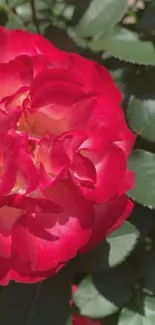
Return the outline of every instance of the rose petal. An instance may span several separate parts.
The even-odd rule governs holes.
[[[51,61],[51,57],[55,64],[66,64],[66,54],[58,50],[49,42],[43,37],[40,35],[30,33],[26,31],[20,30],[8,30],[4,28],[1,25],[0,30],[0,62],[7,62],[14,59],[15,58],[20,55],[25,55],[34,56],[38,54],[44,55],[50,62]]]
[[[19,120],[21,116],[21,111],[20,107],[16,107],[13,111],[9,112],[5,112],[5,111],[0,109],[0,134],[4,134],[5,133],[11,129],[16,129],[17,127],[17,123]]]
[[[88,187],[94,187],[97,180],[97,177],[95,168],[91,160],[86,157],[81,156],[83,155],[77,154],[76,154],[74,158],[74,160],[72,166],[73,173],[77,180],[79,180],[81,185]]]
[[[20,256],[30,263],[32,272],[37,271],[45,271],[49,269],[55,269],[58,264],[69,260],[76,255],[81,246],[85,245],[89,238],[90,237],[93,219],[92,209],[91,204],[87,203],[80,195],[71,181],[63,181],[59,180],[48,190],[44,191],[44,195],[50,195],[57,203],[61,202],[62,207],[64,208],[64,212],[58,214],[52,213],[37,213],[34,217],[31,215],[21,221],[14,227],[12,236],[13,246]]]
[[[15,184],[17,176],[19,161],[18,162],[19,154],[19,145],[18,136],[13,132],[9,132],[5,138],[0,140],[3,144],[2,148],[1,149],[1,154],[3,158],[3,167],[1,176],[0,189],[1,194],[5,194],[9,193]]]
[[[102,65],[100,65],[94,61],[90,60],[88,60],[75,53],[74,54],[70,53],[68,56],[68,66],[70,70],[82,80],[85,85],[86,89],[92,89],[97,91],[97,92],[107,96],[108,94],[109,98],[113,98],[116,104],[120,104],[122,100],[122,97],[120,92],[118,88],[114,82],[110,74],[106,68]]]
[[[117,196],[112,199],[108,202],[107,203],[97,204],[94,206],[95,212],[95,223],[93,229],[92,234],[88,243],[83,250],[82,248],[80,252],[84,253],[91,249],[105,238],[113,231],[121,226],[124,221],[129,216],[131,212],[133,207],[133,203],[128,199],[127,195],[123,194],[122,196]]]
[[[121,195],[126,192],[133,188],[135,180],[135,173],[131,171],[127,170],[125,176],[123,180],[120,184],[119,188],[118,189],[118,194]]]
[[[96,320],[91,320],[90,318],[79,316],[81,315],[73,315],[72,325],[102,325],[102,324],[101,322]]]
[[[99,203],[108,201],[110,199],[114,196],[117,191],[119,185],[122,181],[126,171],[126,161],[124,153],[120,148],[116,146],[112,146],[103,156],[95,165],[97,178],[97,181],[93,188],[93,189],[88,188],[84,187],[80,187],[83,193],[87,199],[92,200]]]
[[[2,234],[1,233],[1,229],[0,230],[0,262],[2,258],[5,259],[10,258],[11,254],[11,236],[5,236]],[[1,263],[1,267],[3,266]],[[0,228],[1,228],[1,224],[0,226]],[[1,274],[1,270],[0,272]],[[1,223],[1,220],[0,222]]]
[[[19,161],[19,169],[22,174],[23,178],[24,177],[27,184],[26,193],[27,193],[31,192],[35,190],[39,184],[38,171],[37,173],[36,167],[35,167],[33,162],[29,155],[22,150],[20,150]],[[23,191],[23,188],[20,189]],[[25,193],[25,188],[24,191]],[[18,184],[17,185],[18,187]]]

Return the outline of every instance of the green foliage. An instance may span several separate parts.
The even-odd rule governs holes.
[[[128,30],[124,28],[116,27],[111,30],[106,34],[104,34],[97,39],[90,42],[89,46],[92,51],[101,51],[105,50],[107,51],[113,56],[121,60],[133,63],[141,64],[146,65],[155,65],[155,51],[154,47],[152,43],[148,41],[143,42],[145,41],[140,40],[139,35]]]
[[[76,292],[74,296],[74,301],[79,310],[81,315],[90,317],[96,319],[105,317],[114,313],[119,310],[119,308],[128,303],[132,297],[132,288],[130,283],[126,277],[125,269],[121,268],[116,269],[105,272],[99,273],[95,273],[87,277],[80,283]]]
[[[111,268],[123,262],[133,249],[137,241],[139,234],[137,230],[133,225],[128,222],[125,222],[122,227],[115,231],[107,237],[107,240],[98,245],[91,251],[86,254],[87,255],[80,256],[76,258],[76,266],[77,270],[89,273],[90,272],[96,272],[101,271],[108,268]]]
[[[143,205],[151,207],[155,207],[155,154],[146,151],[144,150],[138,149],[133,151],[129,159],[129,168],[136,173],[136,178],[135,185],[133,189],[128,192],[130,196],[139,203],[143,204]]]
[[[153,142],[155,141],[155,100],[144,100],[142,101],[138,99],[134,98],[133,98],[130,103],[128,108],[127,115],[129,125],[134,132],[138,135],[139,135],[143,138],[148,141]]]
[[[151,297],[147,296],[142,299],[138,297],[130,304],[126,307],[122,309],[118,323],[118,325],[130,325],[128,324],[137,325],[154,325],[155,321],[155,299]]]
[[[98,33],[105,32],[114,26],[124,15],[127,9],[127,0],[117,0],[117,2],[114,0],[91,0],[88,8],[76,28],[76,32],[81,36],[87,37],[92,36],[96,36]]]

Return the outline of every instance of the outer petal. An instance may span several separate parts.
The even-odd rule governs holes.
[[[12,248],[12,253],[11,258],[0,258],[0,266],[1,264],[0,273],[0,285],[4,286],[9,284],[9,282],[13,280],[13,281],[23,283],[35,283],[39,281],[41,281],[53,275],[54,275],[54,269],[53,272],[49,271],[44,273],[45,272],[40,272],[32,273],[30,266],[30,263],[22,259],[21,260],[19,255]]]
[[[3,64],[5,63],[0,64],[0,100],[11,95],[12,95],[18,91],[23,87],[27,87],[31,86],[33,80],[36,75],[44,69],[45,69],[50,66],[49,65],[48,61],[43,56],[39,55],[38,55],[34,57],[30,57],[25,55],[21,55],[16,58],[8,63]]]
[[[129,190],[133,188],[135,179],[135,173],[131,171],[127,170],[125,176],[123,180],[120,184],[119,188],[118,189],[118,194],[121,195]]]
[[[6,197],[0,197],[0,285],[4,285],[8,284],[8,272],[10,272],[12,255],[12,241],[11,234],[13,226],[23,213],[22,210],[14,208],[15,207],[9,207],[5,204],[7,200],[6,201]]]
[[[90,318],[79,316],[81,315],[73,315],[72,325],[102,325],[102,323],[100,321],[92,320]]]
[[[0,266],[1,264],[0,273],[0,285],[7,285],[9,281],[8,280],[8,274],[10,267],[10,260],[11,259],[7,258],[0,257]],[[10,251],[11,249],[11,244],[10,246]],[[1,246],[1,242],[0,244]]]
[[[0,27],[0,62],[7,62],[14,59],[16,57],[21,55],[25,55],[34,56],[38,54],[44,55],[47,59],[51,61],[57,65],[62,64],[66,64],[66,54],[58,50],[49,42],[41,36],[39,35],[30,33],[26,31],[20,30],[8,30],[2,27]]]
[[[21,56],[12,61],[7,64],[0,64],[0,100],[7,96],[7,97],[14,94],[17,90],[24,86],[28,86],[31,84],[33,77],[32,63],[30,58],[26,56]]]
[[[32,88],[31,92],[35,94],[38,88],[39,89],[41,90],[43,83],[49,84],[57,82],[63,82],[69,85],[73,85],[77,87],[84,88],[84,84],[83,84],[82,80],[81,80],[69,71],[65,68],[60,68],[49,66],[51,68],[47,69],[46,69],[35,78]]]
[[[127,158],[128,158],[131,153],[133,147],[135,142],[136,138],[135,134],[129,129],[127,125],[124,117],[121,121],[121,126],[120,124],[119,130],[121,138],[121,141],[118,141],[117,143],[120,148],[122,148],[125,153]]]
[[[107,236],[108,235],[112,232],[119,228],[120,228],[123,223],[130,215],[133,209],[134,205],[134,203],[130,200],[128,198],[128,204],[127,202],[126,207],[120,216],[116,221],[117,222],[114,222],[111,228],[110,227],[108,232]],[[127,195],[125,194],[123,195],[127,197]]]
[[[102,203],[107,201],[113,197],[116,193],[120,183],[121,183],[124,177],[126,170],[126,161],[125,156],[122,150],[118,147],[114,145],[106,152],[103,155],[95,164],[97,179],[96,183],[92,189],[91,188],[81,187],[81,189],[86,198],[95,202]],[[96,152],[96,156],[100,155],[100,152]],[[93,158],[92,161],[94,160]]]
[[[54,199],[56,203],[60,202],[64,209],[64,212],[55,214],[56,213],[48,213],[38,212],[34,215],[25,217],[14,227],[12,236],[13,246],[20,256],[20,257],[25,259],[25,261],[29,261],[32,272],[46,271],[55,269],[59,263],[65,263],[76,255],[78,250],[88,242],[92,230],[93,218],[92,205],[84,200],[80,195],[70,180],[64,181],[60,179],[54,183],[50,189],[44,190],[44,194],[45,194]]]
[[[99,204],[94,206],[95,212],[95,223],[93,229],[92,235],[87,245],[80,251],[83,253],[87,252],[89,250],[94,246],[100,242],[105,238],[113,231],[121,226],[123,222],[127,219],[131,212],[133,207],[133,203],[128,199],[127,195],[123,194],[123,195],[119,197],[117,196],[112,199],[108,202],[104,204]]]
[[[0,260],[3,259],[5,260],[6,259],[10,258],[11,254],[11,236],[5,236],[1,234],[1,230],[0,233]],[[3,268],[3,266],[4,265],[0,264],[1,265],[0,272],[1,274],[1,268]],[[1,229],[1,225],[0,227]]]
[[[0,100],[1,100],[5,97],[13,94],[20,88],[22,87],[22,84],[18,74],[18,70],[16,69],[17,67],[11,63],[7,64],[9,65],[3,64],[1,64],[0,67]]]
[[[69,69],[75,73],[84,83],[85,84],[85,88],[88,90],[92,89],[99,93],[100,93],[104,96],[105,95],[111,98],[112,98],[116,105],[120,104],[121,100],[122,102],[122,97],[120,92],[118,88],[114,82],[110,74],[106,68],[102,65],[100,65],[94,61],[88,60],[84,58],[77,54],[70,53],[68,56],[68,65]]]
[[[17,253],[12,246],[12,233],[16,223],[18,219],[22,216],[25,209],[26,209],[30,212],[34,212],[38,209],[42,210],[46,212],[51,210],[57,212],[61,212],[63,209],[52,202],[48,202],[46,199],[42,198],[35,199],[28,197],[17,195],[12,195],[8,196],[0,196],[0,267],[0,285],[7,285],[11,279],[17,282],[33,283],[44,279],[53,275],[56,271],[55,269],[51,270],[46,270],[46,272],[39,272],[33,273],[29,263],[24,256],[20,257]],[[21,246],[22,239],[20,243]]]
[[[115,141],[123,139],[123,138],[120,133],[122,129],[122,126],[124,130],[124,123],[126,127],[126,125],[124,121],[125,117],[122,108],[116,102],[114,97],[107,93],[100,95],[98,95],[96,105],[92,115],[91,116],[89,122],[89,128],[92,130],[97,129],[97,130],[105,128],[105,129],[110,130],[111,137],[115,138]]]

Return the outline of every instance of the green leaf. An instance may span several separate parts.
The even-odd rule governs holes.
[[[16,14],[9,12],[8,15],[8,20],[6,24],[5,25],[6,28],[11,29],[17,29],[19,28],[24,29],[24,25],[22,21]]]
[[[125,13],[127,9],[127,5],[128,1],[126,0],[92,0],[87,10],[82,18],[78,24],[76,28],[76,32],[81,36],[85,37],[94,36],[99,33],[102,32],[106,32],[111,28],[118,22],[119,22]]]
[[[129,125],[136,134],[139,135],[145,139],[145,140],[154,142],[155,140],[155,100],[144,100],[142,101],[138,99],[134,98],[130,101],[130,102],[127,114]]]
[[[25,0],[0,0],[0,1],[5,2],[8,6],[12,8],[16,8],[16,6],[21,4],[27,1]]]
[[[65,6],[65,8],[63,12],[63,17],[68,20],[71,20],[73,16],[74,12],[75,9],[73,5],[67,5],[69,6]]]
[[[3,25],[9,29],[20,28],[24,28],[24,25],[22,21],[18,15],[17,15],[15,10],[14,10],[16,5],[19,4],[23,0],[15,0],[10,2],[9,0],[0,0],[0,25]]]
[[[32,12],[31,7],[29,2],[28,2],[26,3],[25,3],[16,7],[16,13],[20,16],[22,20],[27,21],[29,21],[31,16],[32,16]]]
[[[155,323],[155,299],[151,297],[147,296],[143,299],[143,300],[139,298],[135,299],[128,307],[126,307],[121,311],[118,323],[118,325],[154,325]]]
[[[75,260],[76,269],[79,271],[90,272],[96,272],[101,271],[110,267],[113,267],[121,263],[130,254],[134,247],[137,241],[139,234],[138,230],[134,226],[128,222],[124,222],[122,226],[107,237],[107,240],[98,245],[91,251],[84,255],[78,256]]]
[[[128,192],[129,196],[130,196],[136,201],[139,203],[149,207],[155,207],[155,154],[146,151],[144,150],[138,149],[133,151],[129,159],[128,164],[130,170],[134,171],[136,175],[136,179],[134,188]]]
[[[121,91],[123,96],[125,95],[125,92],[126,86],[123,80],[123,77],[124,69],[121,68],[113,71],[110,71],[111,74],[115,82]]]
[[[83,49],[87,49],[87,41],[83,38],[80,37],[76,34],[74,29],[69,27],[69,28],[66,29],[68,35],[73,41],[78,46],[82,49],[85,48]]]
[[[105,35],[89,43],[89,46],[91,50],[96,51],[100,51],[105,50],[115,57],[121,60],[138,64],[145,65],[155,65],[155,50],[153,45],[151,42],[141,41],[139,38],[138,34],[132,32],[124,28],[116,27],[115,27]]]
[[[62,270],[58,275],[54,277],[49,280],[41,282],[37,284],[26,285],[14,283],[9,284],[8,286],[1,289],[0,294],[0,324],[11,325],[41,325],[45,324],[48,325],[55,324],[66,325],[67,320],[70,314],[70,310],[69,303],[71,287],[71,278],[70,273],[66,270]]]
[[[111,267],[115,266],[123,261],[131,252],[135,246],[139,236],[139,232],[138,231],[132,224],[126,221],[121,227],[112,233],[107,237],[107,241],[109,244],[110,248],[109,263],[110,267]]]
[[[7,23],[8,19],[8,15],[7,11],[6,6],[3,5],[3,7],[0,3],[0,25],[3,26]]]
[[[78,308],[82,316],[87,316],[91,318],[96,318],[94,319],[105,317],[114,313],[121,307],[129,302],[132,296],[132,291],[129,283],[125,276],[125,271],[121,267],[117,269],[109,270],[108,272],[96,273],[91,276],[86,277],[79,285],[76,292],[74,296],[74,303]]]

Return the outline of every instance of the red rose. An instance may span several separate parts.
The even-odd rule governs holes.
[[[102,325],[102,323],[100,321],[92,320],[86,317],[82,317],[78,315],[73,315],[72,325]]]
[[[76,54],[62,52],[57,49],[41,36],[28,33],[20,30],[10,31],[0,27],[0,139],[0,180],[0,284],[7,284],[11,279],[21,282],[35,282],[48,277],[57,272],[71,259],[79,252],[83,253],[105,238],[112,231],[121,225],[131,212],[132,204],[124,193],[133,186],[133,174],[127,170],[126,162],[134,142],[134,135],[127,127],[123,112],[120,106],[121,96],[108,71],[102,66],[92,61],[87,60]]]

